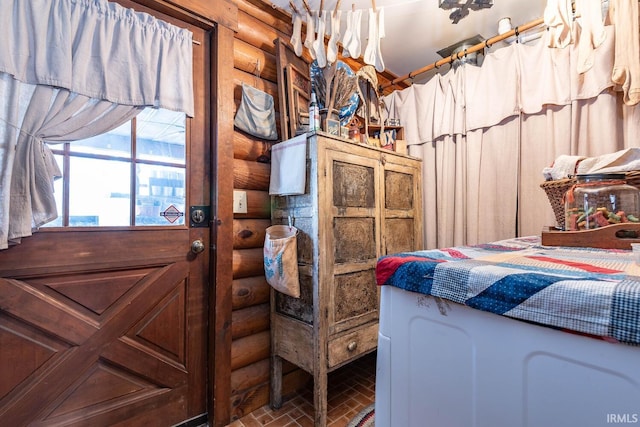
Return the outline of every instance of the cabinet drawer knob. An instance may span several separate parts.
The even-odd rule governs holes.
[[[353,341],[354,342],[350,342],[347,347],[348,351],[354,351],[357,347],[357,342]]]

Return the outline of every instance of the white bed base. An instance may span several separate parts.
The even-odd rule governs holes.
[[[610,343],[515,320],[389,286],[381,288],[381,303],[376,380],[375,427],[598,427],[616,424],[640,425],[640,347]]]

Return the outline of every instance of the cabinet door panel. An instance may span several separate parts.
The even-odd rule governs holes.
[[[414,205],[414,189],[413,176],[412,174],[396,172],[397,171],[385,170],[385,208],[387,209],[402,210],[413,209]]]
[[[344,207],[371,208],[375,208],[375,168],[336,161],[333,164],[333,202],[334,206],[339,208]]]
[[[392,254],[400,252],[404,252],[413,251],[416,247],[414,235],[415,226],[413,218],[389,218],[385,220],[385,237],[384,242],[385,246],[384,251],[385,254]]]
[[[333,309],[336,322],[344,321],[377,310],[377,288],[375,278],[375,270],[371,269],[356,272],[334,276],[335,297]]]
[[[377,257],[377,252],[375,234],[375,218],[371,217],[359,218],[347,218],[335,217],[333,224],[333,230],[335,245],[334,259],[336,264],[354,262],[360,262],[369,260]]]

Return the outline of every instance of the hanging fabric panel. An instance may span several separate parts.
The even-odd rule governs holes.
[[[0,73],[0,135],[5,143],[0,145],[0,249],[6,249],[9,243],[19,243],[22,237],[30,236],[33,230],[58,217],[53,190],[53,180],[62,175],[47,142],[85,139],[108,131],[131,119],[141,111],[143,107],[121,105],[95,99],[73,93],[67,90],[43,85],[30,85],[14,79],[6,73]],[[20,123],[20,128],[6,124],[10,121]]]
[[[426,83],[395,92],[384,98],[390,118],[399,118],[404,128],[410,154],[423,158],[425,233],[426,248],[487,242],[518,235],[539,234],[543,227],[555,224],[553,212],[544,193],[539,186],[543,179],[542,170],[561,154],[595,156],[637,146],[640,109],[623,105],[623,93],[618,91],[611,79],[615,50],[614,28],[609,26],[605,28],[606,38],[593,52],[593,65],[583,73],[578,72],[580,45],[572,45],[564,49],[549,49],[544,38],[534,45],[514,44],[489,53],[481,67],[463,66],[443,76],[437,75]],[[465,117],[464,128],[458,124],[457,115],[461,110]]]
[[[192,33],[147,15],[104,0],[3,0],[0,10],[0,22],[4,35],[0,41],[0,249],[7,249],[9,242],[16,243],[42,225],[56,218],[57,212],[53,195],[53,181],[60,173],[47,143],[78,140],[104,133],[131,119],[147,106],[185,112],[189,117],[194,115]]]
[[[3,0],[0,10],[0,25],[4,33],[0,40],[0,70],[25,83],[50,85],[64,88],[82,95],[125,105],[150,106],[185,112],[189,117],[194,114],[192,71],[192,32],[157,19],[148,14],[135,11],[105,0]]]

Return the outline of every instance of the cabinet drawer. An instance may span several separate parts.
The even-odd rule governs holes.
[[[378,336],[378,322],[373,322],[338,337],[330,340],[328,344],[328,366],[331,368],[356,358],[358,356],[368,352],[376,348]]]

